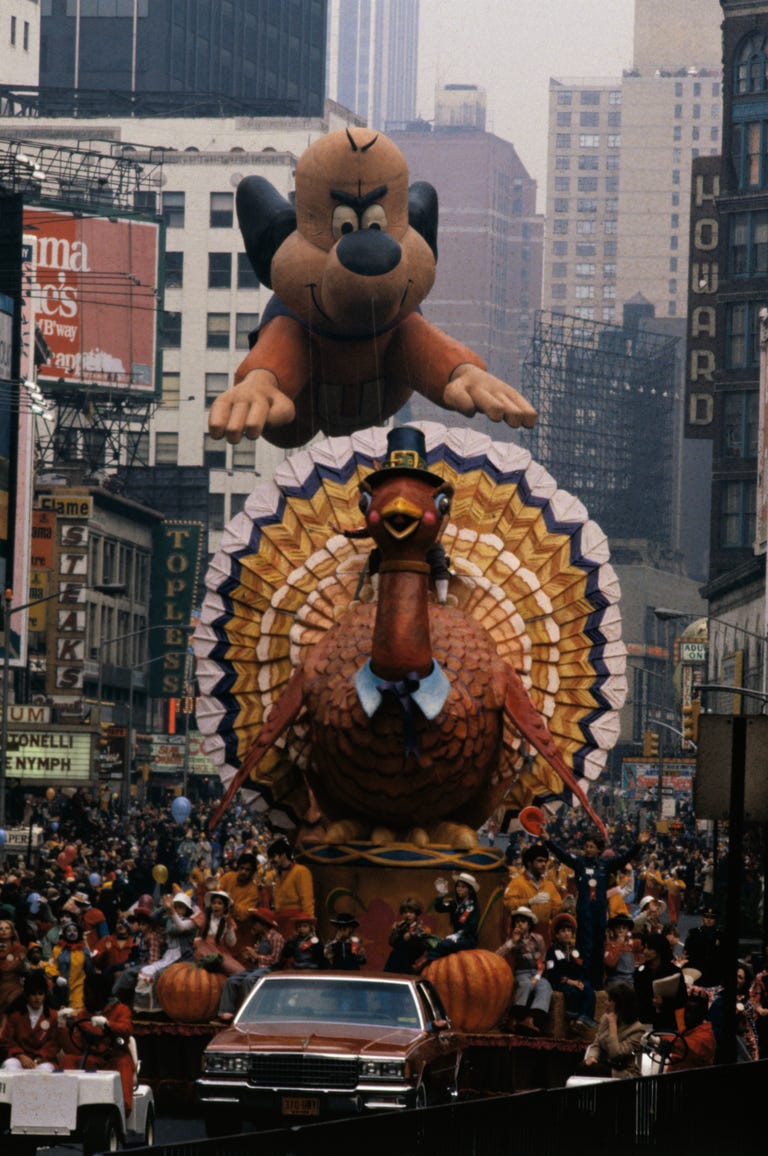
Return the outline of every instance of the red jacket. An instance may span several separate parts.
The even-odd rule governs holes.
[[[714,1064],[716,1042],[711,1023],[707,1020],[691,1029],[684,1028],[683,1009],[676,1009],[676,1016],[678,1027],[678,1035],[675,1039],[669,1059],[670,1070],[680,1071]]]
[[[0,1040],[0,1045],[5,1049],[8,1058],[25,1055],[42,1062],[55,1062],[61,1047],[60,1032],[56,1010],[44,1008],[36,1026],[32,1027],[28,1011],[15,1011],[8,1014]]]

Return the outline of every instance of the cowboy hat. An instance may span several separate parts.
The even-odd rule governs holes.
[[[278,925],[274,918],[274,914],[270,909],[259,906],[249,908],[248,913],[252,918],[257,920],[266,926],[277,929]]]
[[[538,921],[538,919],[534,912],[529,908],[525,906],[520,906],[510,913],[513,921],[517,918],[520,917],[527,919],[532,927],[536,925]]]
[[[454,883],[463,882],[475,892],[479,891],[479,885],[475,877],[468,872],[460,872],[462,873],[453,874]]]

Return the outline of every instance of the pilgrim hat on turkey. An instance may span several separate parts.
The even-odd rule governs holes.
[[[425,436],[422,431],[412,426],[395,426],[387,433],[387,455],[385,460],[379,464],[374,472],[366,476],[365,481],[368,485],[374,487],[399,474],[417,478],[434,485],[441,485],[444,479],[428,470]]]

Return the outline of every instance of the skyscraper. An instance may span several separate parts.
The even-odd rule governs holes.
[[[621,322],[623,305],[639,292],[654,305],[657,318],[684,317],[687,309],[688,217],[691,159],[721,152],[721,90],[718,0],[668,0],[639,0],[636,6],[634,67],[620,79],[551,79],[550,87],[549,147],[547,193],[548,238],[545,253],[543,306],[587,320]],[[695,31],[688,39],[682,32],[694,6],[696,10]]]
[[[416,114],[417,66],[419,22],[419,0],[331,0],[329,22],[329,93],[336,101],[365,119],[373,127],[383,130],[413,120]]]
[[[95,115],[129,113],[132,106],[143,115],[222,115],[229,114],[322,116],[325,93],[327,0],[290,0],[277,4],[255,4],[246,0],[221,0],[213,5],[207,0],[93,0],[50,0],[42,6],[40,85],[49,92],[45,111],[65,113],[70,110],[58,106],[67,91],[79,90],[78,109],[89,108]],[[95,89],[100,94],[89,106],[86,94]]]

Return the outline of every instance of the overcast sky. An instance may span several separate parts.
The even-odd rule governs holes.
[[[546,182],[546,134],[549,80],[550,76],[612,78],[631,66],[634,0],[421,0],[418,113],[426,119],[434,117],[434,86],[453,83],[477,84],[487,89],[488,130],[513,143],[527,170],[539,182],[539,202],[541,206]]]

